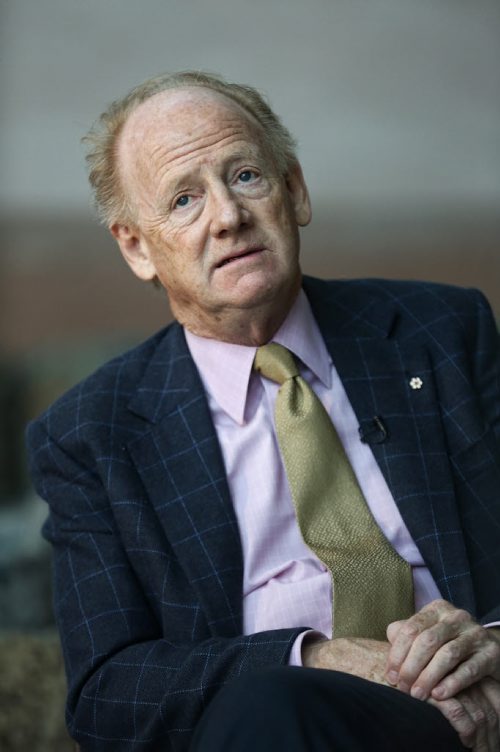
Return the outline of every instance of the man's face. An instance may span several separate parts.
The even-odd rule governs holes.
[[[223,96],[208,90],[193,88],[163,92],[149,99],[132,114],[126,124],[119,143],[119,163],[123,185],[136,212],[135,227],[117,224],[112,228],[127,261],[138,276],[146,280],[157,277],[167,290],[173,312],[188,328],[209,335],[218,330],[217,322],[233,311],[252,310],[288,295],[291,304],[300,283],[298,224],[308,224],[310,213],[308,194],[298,165],[286,178],[280,175],[272,157],[264,145],[260,126],[235,103]]]

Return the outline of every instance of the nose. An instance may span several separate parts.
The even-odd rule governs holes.
[[[239,197],[224,186],[212,193],[210,200],[210,228],[211,234],[215,237],[221,237],[232,234],[248,224],[249,220],[249,212],[241,203]]]

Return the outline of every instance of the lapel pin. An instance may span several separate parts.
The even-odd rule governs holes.
[[[409,383],[410,387],[414,390],[419,390],[423,387],[423,382],[421,378],[419,377],[412,377]]]

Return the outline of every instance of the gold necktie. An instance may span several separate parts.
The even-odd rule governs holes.
[[[357,636],[386,640],[386,626],[392,621],[407,618],[414,613],[413,585],[411,567],[390,545],[373,518],[333,424],[324,407],[313,391],[300,375],[292,353],[279,344],[273,343],[258,348],[253,368],[267,378],[281,384],[275,406],[276,430],[300,529],[304,540],[331,572],[333,583],[333,621],[335,637]]]

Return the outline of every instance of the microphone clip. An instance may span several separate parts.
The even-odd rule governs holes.
[[[375,416],[371,419],[362,421],[358,429],[361,442],[368,444],[380,444],[386,441],[388,437],[388,431],[381,417],[379,416]]]

